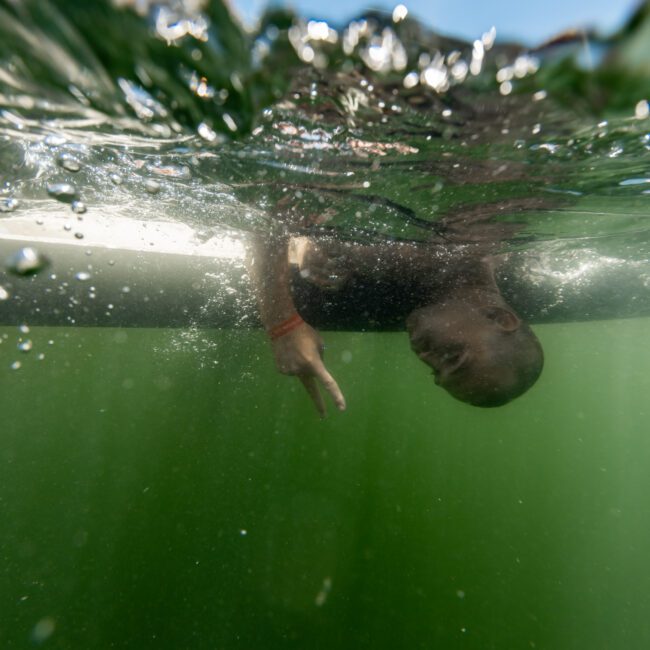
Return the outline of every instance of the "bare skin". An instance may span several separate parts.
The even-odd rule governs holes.
[[[436,383],[457,399],[478,406],[499,406],[528,390],[542,369],[543,355],[537,339],[502,298],[495,281],[491,258],[477,255],[479,249],[453,251],[407,244],[397,244],[384,247],[368,246],[331,241],[317,244],[309,240],[291,242],[291,256],[305,278],[325,289],[337,290],[354,274],[364,277],[398,280],[409,276],[420,279],[421,306],[411,313],[405,322],[415,354],[433,370]],[[337,383],[323,363],[323,344],[320,335],[306,323],[295,319],[296,311],[290,287],[289,243],[287,238],[277,238],[267,241],[257,240],[252,247],[253,258],[249,262],[263,325],[269,333],[290,319],[298,325],[270,341],[279,372],[299,377],[321,417],[325,417],[326,409],[321,389],[328,393],[339,410],[345,410],[345,400]]]
[[[298,377],[322,418],[326,416],[326,407],[321,388],[329,395],[337,408],[342,411],[346,408],[345,399],[336,381],[329,372],[323,362],[323,342],[318,332],[305,322],[301,322],[298,326],[271,341],[272,350],[277,368],[281,373]],[[256,239],[252,246],[248,264],[254,285],[261,319],[264,327],[269,332],[295,315],[296,310],[290,289],[290,272],[288,256],[288,238],[277,237],[267,240]]]

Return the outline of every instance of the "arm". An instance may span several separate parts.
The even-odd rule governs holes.
[[[286,238],[278,237],[267,240],[256,238],[251,246],[248,266],[253,283],[262,323],[271,338],[271,344],[277,368],[282,373],[297,376],[303,384],[315,405],[321,417],[325,417],[325,404],[318,385],[319,382],[330,395],[339,410],[345,410],[345,400],[336,382],[327,370],[322,361],[323,344],[319,334],[297,315],[290,289],[290,275],[288,257],[288,242]]]

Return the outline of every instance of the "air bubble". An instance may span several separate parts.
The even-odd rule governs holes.
[[[63,202],[70,203],[77,199],[77,191],[74,185],[67,183],[49,183],[46,188],[48,193],[51,197]]]
[[[84,214],[87,210],[86,204],[79,200],[74,200],[71,205],[71,208],[74,213],[79,214]]]
[[[31,340],[28,339],[19,343],[18,343],[17,347],[20,352],[27,353],[31,351],[33,347],[33,344]]]
[[[144,186],[145,190],[150,194],[156,194],[160,191],[161,187],[160,183],[158,181],[151,179],[145,180]]]
[[[68,171],[72,172],[76,172],[80,170],[81,164],[79,160],[72,155],[65,152],[60,154],[57,158],[57,164]]]
[[[82,282],[87,281],[91,278],[91,274],[87,272],[82,271],[75,274],[75,279]]]
[[[10,295],[4,287],[0,286],[0,301],[2,301],[7,300],[10,296]]]
[[[33,275],[41,271],[49,265],[49,259],[31,247],[25,247],[20,249],[8,257],[5,264],[8,271],[16,275],[23,276]]]

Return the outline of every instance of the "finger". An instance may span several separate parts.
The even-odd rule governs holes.
[[[299,378],[309,395],[315,405],[318,412],[322,419],[326,417],[326,410],[324,401],[317,384],[315,377],[311,376],[300,375]]]
[[[331,396],[337,408],[342,411],[346,409],[346,404],[345,399],[337,383],[322,363],[315,370],[317,376],[325,389]]]

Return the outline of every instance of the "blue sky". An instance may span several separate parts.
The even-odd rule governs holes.
[[[620,26],[638,4],[636,0],[503,0],[482,1],[478,0],[402,0],[413,16],[440,32],[473,40],[494,25],[497,29],[498,38],[511,38],[531,44],[538,43],[563,29],[574,26],[593,26],[606,33]],[[400,1],[373,0],[297,0],[286,3],[307,18],[320,18],[339,24],[370,7],[391,9]],[[254,19],[266,4],[266,0],[233,0],[234,4],[248,20]]]

